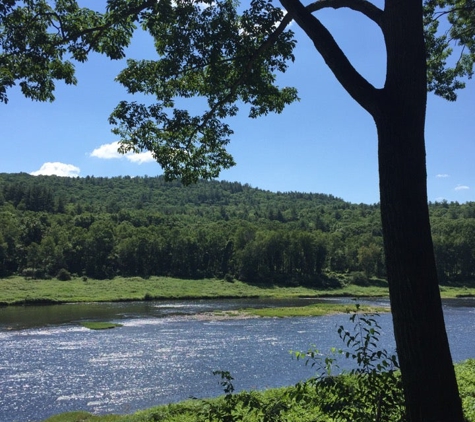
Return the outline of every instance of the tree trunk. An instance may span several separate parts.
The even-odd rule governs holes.
[[[360,11],[380,25],[384,36],[387,54],[387,70],[385,87],[381,89],[374,88],[355,70],[324,25],[297,0],[280,0],[292,17],[310,38],[338,80],[353,98],[374,117],[378,131],[379,168],[382,222],[387,270],[397,349],[401,368],[408,418],[410,422],[463,422],[463,414],[445,328],[433,249],[427,201],[425,147],[424,134],[427,90],[426,63],[422,0],[386,0],[384,12],[378,13],[365,2],[342,2],[344,6]]]
[[[444,322],[431,234],[427,198],[424,130],[426,106],[426,74],[421,5],[413,0],[393,0],[387,2],[383,30],[387,47],[387,77],[378,111],[374,116],[378,131],[378,142],[381,212],[388,280],[396,343],[401,369],[409,422],[462,422],[464,419]]]
[[[422,2],[411,0],[387,0],[383,28],[387,49],[387,77],[378,109],[373,115],[378,131],[378,141],[381,211],[385,253],[396,344],[402,375],[408,420],[412,422],[462,422],[464,419],[444,322],[431,234],[427,198],[425,148],[424,133],[427,91],[426,70],[426,57],[422,21]]]
[[[409,422],[454,422],[463,421],[463,415],[444,323],[431,236],[426,191],[424,140],[420,130],[416,131],[407,116],[392,117],[378,121],[381,210],[387,270],[396,343],[402,374]]]

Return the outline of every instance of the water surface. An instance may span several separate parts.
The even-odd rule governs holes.
[[[213,370],[228,370],[234,375],[237,389],[261,389],[293,384],[312,375],[314,370],[291,358],[290,350],[306,350],[313,345],[326,354],[332,347],[342,345],[335,331],[340,324],[350,327],[347,315],[303,318],[271,319],[202,320],[191,317],[193,313],[221,309],[236,309],[252,306],[284,306],[282,301],[243,301],[156,302],[74,305],[61,305],[45,307],[0,308],[0,420],[4,422],[42,420],[55,413],[81,409],[96,413],[129,413],[139,409],[189,398],[214,396],[222,393],[216,378],[211,375]],[[446,302],[445,316],[455,362],[475,356],[475,302],[468,300]],[[111,330],[89,331],[78,324],[83,319],[101,319],[122,323],[123,327]],[[383,314],[380,318],[382,329],[381,345],[393,352],[392,323],[390,314]]]

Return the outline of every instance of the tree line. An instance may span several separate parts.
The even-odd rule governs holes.
[[[51,176],[32,177],[26,174],[0,174],[0,273],[2,277],[17,274],[38,278],[55,277],[61,269],[73,274],[99,279],[120,276],[169,276],[187,278],[214,277],[273,284],[320,286],[330,285],[335,282],[329,274],[345,274],[350,282],[365,283],[385,277],[384,254],[378,204],[352,204],[330,195],[292,192],[274,193],[234,182],[201,181],[196,185],[184,187],[177,182],[166,182],[162,177],[66,178]],[[462,204],[441,202],[430,204],[434,243],[439,273],[443,282],[463,282],[475,279],[475,203]]]

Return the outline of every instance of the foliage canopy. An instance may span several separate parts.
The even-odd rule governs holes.
[[[329,195],[292,192],[274,193],[253,188],[239,183],[203,181],[185,188],[178,182],[165,182],[163,177],[69,178],[20,174],[0,174],[0,277],[15,274],[36,278],[66,276],[70,273],[95,278],[119,276],[170,276],[190,278],[213,277],[245,280],[267,284],[330,286],[338,281],[326,279],[326,275],[339,274],[341,283],[364,285],[380,282],[386,276],[379,205],[352,204]],[[442,202],[430,205],[432,228],[440,280],[444,283],[466,283],[475,278],[475,203],[458,204]]]
[[[110,121],[121,140],[120,152],[149,150],[163,168],[167,179],[180,178],[186,185],[201,178],[217,177],[221,168],[229,168],[235,163],[226,148],[232,133],[228,118],[236,114],[240,105],[249,104],[249,116],[253,118],[272,112],[280,113],[286,105],[298,99],[295,88],[278,86],[277,74],[285,71],[294,59],[293,52],[296,42],[293,32],[288,28],[293,16],[271,0],[252,0],[245,10],[232,0],[205,1],[183,0],[177,1],[109,0],[98,5],[101,11],[82,7],[77,0],[6,0],[0,6],[0,102],[8,102],[7,90],[18,84],[26,97],[41,101],[54,101],[55,80],[76,85],[73,61],[84,62],[90,52],[102,53],[113,59],[122,59],[134,33],[138,28],[148,32],[154,39],[157,59],[129,60],[116,79],[131,93],[143,93],[156,99],[150,104],[122,101],[111,114]],[[475,54],[474,0],[425,0],[425,20],[428,75],[428,89],[449,100],[456,100],[456,90],[464,87],[466,77],[472,77]],[[349,8],[361,13],[381,25],[382,10],[366,1],[326,0],[309,4],[306,9],[314,14],[325,8]],[[204,97],[208,105],[202,113],[194,115],[176,104],[177,98]]]

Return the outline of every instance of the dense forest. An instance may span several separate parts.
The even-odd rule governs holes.
[[[161,177],[68,178],[52,176],[33,176],[22,174],[0,174],[0,277],[17,274],[35,278],[75,275],[101,279],[117,276],[143,276],[162,275],[187,278],[215,277],[261,283],[318,286],[335,283],[335,274],[344,274],[348,282],[367,283],[372,279],[384,279],[385,273],[379,205],[352,204],[330,195],[292,192],[275,193],[234,182],[203,181],[185,188],[178,182],[167,182]],[[475,203],[437,203],[430,203],[434,244],[440,277],[443,283],[464,282],[475,279]]]

